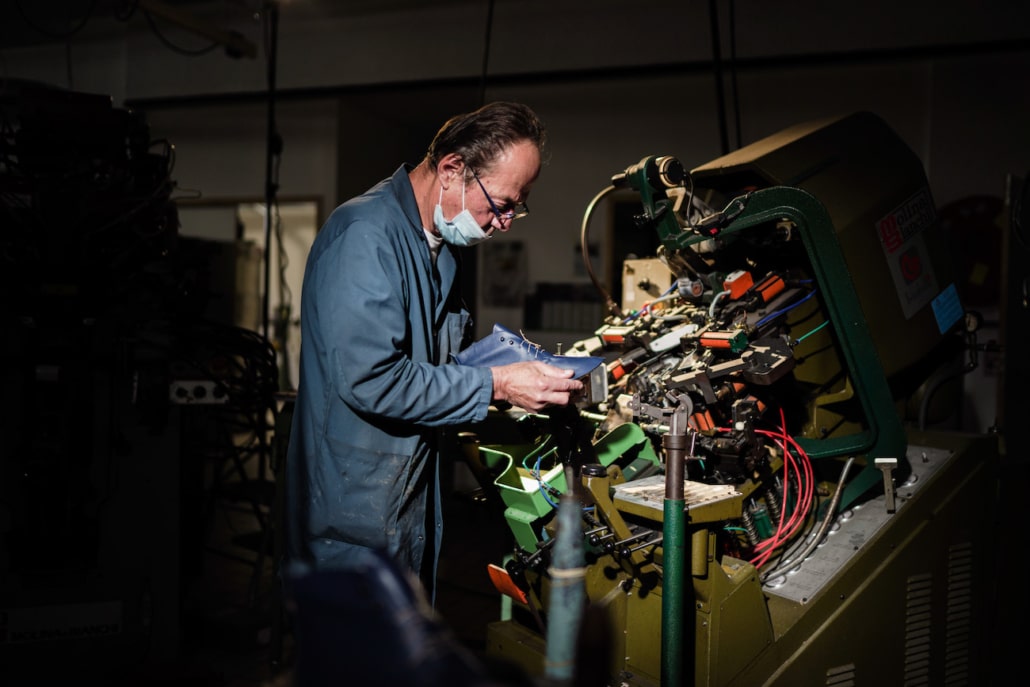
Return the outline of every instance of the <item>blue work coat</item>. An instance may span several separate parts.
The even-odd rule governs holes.
[[[439,428],[485,419],[492,399],[492,375],[488,368],[447,364],[449,354],[459,350],[470,319],[458,293],[456,249],[444,243],[434,267],[409,178],[410,166],[402,165],[392,176],[335,209],[316,237],[307,260],[302,291],[300,370],[285,471],[286,563],[305,571],[352,568],[372,549],[384,550],[418,574],[422,567],[429,519],[433,522],[432,573],[436,570],[443,525],[439,507]],[[427,519],[427,497],[435,504]]]

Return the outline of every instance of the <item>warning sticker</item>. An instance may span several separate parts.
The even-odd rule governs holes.
[[[905,318],[909,319],[934,298],[938,290],[937,282],[926,247],[923,231],[932,225],[936,218],[936,211],[929,189],[924,187],[876,223],[877,232],[891,272]]]

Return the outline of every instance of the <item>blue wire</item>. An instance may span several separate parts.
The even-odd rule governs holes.
[[[755,327],[760,327],[769,321],[795,308],[813,297],[817,291],[813,290],[808,293],[805,297],[779,310],[773,312],[756,322]]]
[[[547,503],[553,508],[558,508],[558,504],[551,499],[547,490],[552,487],[542,479],[540,472],[540,465],[543,455],[538,455],[534,468],[532,472],[536,478],[539,486],[540,492]]]

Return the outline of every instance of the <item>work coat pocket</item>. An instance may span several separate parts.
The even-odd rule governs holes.
[[[438,336],[439,363],[450,362],[453,355],[459,352],[466,338],[470,337],[471,327],[471,317],[467,311],[463,310],[459,312],[452,312],[447,314]]]
[[[410,457],[353,446],[330,440],[330,458],[319,463],[317,480],[323,485],[317,490],[312,489],[312,520],[316,535],[371,548],[392,549],[398,538],[398,522],[406,484]]]

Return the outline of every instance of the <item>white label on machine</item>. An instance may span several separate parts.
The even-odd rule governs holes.
[[[936,213],[929,189],[924,187],[876,223],[877,232],[893,278],[905,318],[909,319],[934,298],[938,290],[936,279],[922,232],[933,224]]]

